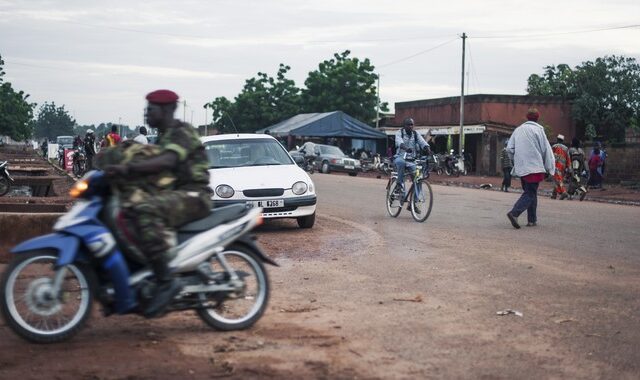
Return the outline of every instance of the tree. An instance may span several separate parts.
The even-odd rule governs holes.
[[[349,58],[350,51],[346,50],[340,54],[334,54],[334,59],[326,60],[319,64],[318,70],[310,72],[305,82],[306,89],[302,91],[304,111],[309,112],[324,112],[340,110],[364,122],[371,123],[375,120],[378,98],[376,82],[379,76],[374,72],[374,67],[368,58],[361,61],[357,58]],[[382,111],[388,111],[387,103],[380,103]]]
[[[602,58],[597,58],[594,62],[588,61],[583,63],[572,70],[566,65],[547,66],[542,77],[534,74],[529,77],[527,90],[530,95],[557,95],[573,102],[572,115],[577,125],[585,130],[590,137],[599,136],[603,138],[620,141],[624,139],[625,129],[629,127],[639,128],[638,121],[640,117],[640,67],[634,58],[628,58],[621,56],[606,56]]]
[[[33,109],[36,105],[27,101],[29,95],[21,91],[16,92],[8,81],[5,83],[3,78],[5,74],[3,67],[4,62],[0,55],[0,135],[6,135],[15,140],[24,140],[32,136],[33,130]]]
[[[64,106],[56,107],[54,102],[50,103],[46,102],[40,107],[35,125],[35,135],[39,137],[46,137],[47,139],[54,140],[57,136],[64,135],[73,135],[74,131],[75,121],[64,108]]]
[[[300,91],[293,80],[286,78],[286,74],[292,68],[280,63],[276,78],[270,77],[266,73],[258,72],[257,77],[246,80],[241,93],[236,96],[233,103],[225,97],[219,97],[204,106],[213,110],[213,118],[215,127],[227,131],[234,131],[236,127],[239,132],[251,132],[278,122],[299,113],[300,109],[299,102],[299,95]]]

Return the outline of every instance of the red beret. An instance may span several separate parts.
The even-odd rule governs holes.
[[[166,89],[157,90],[147,94],[146,99],[148,102],[158,104],[166,104],[175,103],[179,99],[178,95],[174,92]]]
[[[535,108],[530,108],[527,113],[526,118],[531,121],[537,121],[539,118],[539,113],[537,109]]]

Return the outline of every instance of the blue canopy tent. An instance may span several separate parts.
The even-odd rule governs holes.
[[[315,137],[345,137],[359,139],[387,139],[386,134],[373,128],[341,111],[332,111],[334,112],[301,114],[292,117],[269,127],[258,130],[256,133],[265,133],[267,130],[272,135],[280,137],[286,136]]]

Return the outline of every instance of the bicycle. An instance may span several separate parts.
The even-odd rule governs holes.
[[[408,176],[411,179],[412,183],[408,191],[403,191],[398,195],[395,190],[397,186],[397,172],[393,171],[390,176],[386,187],[386,207],[388,212],[391,217],[397,217],[400,213],[405,202],[409,202],[408,208],[411,212],[413,219],[418,222],[424,222],[429,216],[431,212],[433,203],[433,193],[430,185],[428,181],[429,173],[428,163],[426,157],[415,160],[416,166],[416,170]]]

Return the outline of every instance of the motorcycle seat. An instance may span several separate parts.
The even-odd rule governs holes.
[[[233,204],[231,205],[219,207],[214,210],[206,217],[179,227],[178,232],[181,233],[195,233],[208,230],[214,227],[239,218],[246,213],[248,209],[245,204]]]

